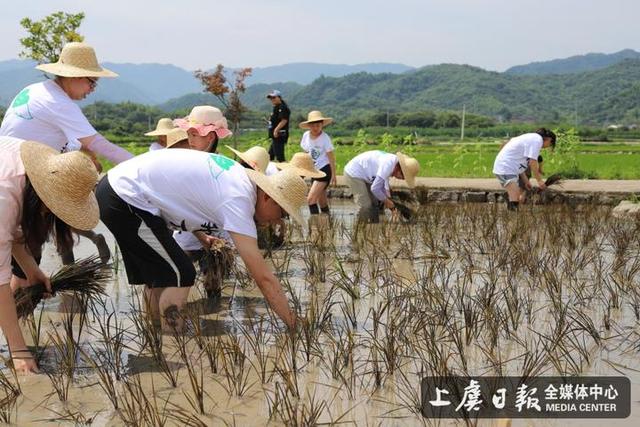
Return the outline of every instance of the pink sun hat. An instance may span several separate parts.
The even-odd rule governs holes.
[[[210,132],[215,131],[219,139],[222,139],[232,135],[232,133],[228,128],[227,120],[218,108],[210,106],[195,106],[187,117],[180,119],[175,119],[174,124],[183,130],[196,129],[200,136],[207,136]]]

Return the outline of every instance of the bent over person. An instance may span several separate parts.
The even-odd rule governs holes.
[[[374,150],[359,154],[345,165],[344,175],[351,190],[355,201],[359,208],[358,219],[375,223],[379,222],[379,203],[392,211],[395,207],[390,197],[390,177],[405,180],[410,189],[415,186],[415,178],[419,172],[420,166],[417,160],[400,152],[393,154],[378,150]]]
[[[236,162],[222,155],[191,150],[178,149],[149,152],[116,166],[99,183],[96,191],[102,220],[113,234],[120,248],[130,284],[144,284],[148,309],[153,317],[161,319],[164,330],[181,330],[184,324],[180,311],[186,303],[190,288],[195,282],[195,270],[189,258],[174,239],[170,229],[193,232],[223,229],[229,233],[241,258],[274,312],[290,327],[295,326],[295,317],[288,305],[288,301],[278,280],[270,270],[258,248],[256,226],[280,222],[285,212],[302,225],[300,209],[306,202],[306,185],[300,177],[285,170],[269,177],[259,172],[244,168]]]
[[[495,159],[493,171],[502,186],[508,192],[508,199],[507,206],[509,210],[517,211],[523,190],[519,185],[519,179],[527,190],[532,188],[527,172],[528,167],[538,183],[539,189],[544,190],[546,186],[542,178],[539,161],[538,161],[541,149],[551,147],[555,148],[556,140],[555,132],[540,127],[536,132],[524,134],[513,138],[504,145]]]

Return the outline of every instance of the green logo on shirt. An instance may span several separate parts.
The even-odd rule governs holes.
[[[19,117],[28,120],[34,119],[30,112],[28,105],[30,99],[29,94],[29,88],[25,88],[15,97],[11,105],[12,112]]]
[[[231,168],[236,162],[233,160],[222,155],[216,154],[210,154],[209,163],[210,167],[210,171],[213,178],[216,179],[223,173]],[[214,168],[212,162],[218,167]],[[218,171],[214,170],[215,169],[222,169]]]

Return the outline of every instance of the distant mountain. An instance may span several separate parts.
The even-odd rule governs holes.
[[[308,84],[320,76],[335,77],[341,77],[350,74],[362,72],[366,72],[374,74],[381,73],[393,73],[398,74],[414,70],[414,68],[403,64],[385,63],[372,63],[352,65],[338,64],[306,63],[290,63],[289,64],[260,68],[262,67],[254,67],[252,74],[247,80],[248,84],[266,83],[271,84],[277,82],[293,82],[304,85]]]
[[[448,64],[425,67],[414,72],[400,75],[358,73],[339,78],[322,77],[301,89],[289,99],[289,103],[293,110],[319,109],[337,119],[354,115],[361,111],[418,111],[428,109],[461,110],[464,103],[468,112],[510,120],[545,121],[572,120],[576,112],[581,123],[599,124],[627,119],[636,122],[640,121],[640,60],[627,60],[601,70],[586,72],[576,75],[522,76],[487,71],[476,67]]]
[[[601,69],[628,59],[640,59],[640,53],[631,49],[624,50],[611,54],[595,53],[591,53],[584,55],[573,56],[568,58],[551,60],[542,62],[533,62],[529,64],[516,66],[509,68],[506,72],[507,74],[524,75],[568,74]]]

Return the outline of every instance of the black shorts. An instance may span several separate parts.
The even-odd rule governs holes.
[[[167,226],[163,219],[148,212],[129,205],[114,192],[106,176],[101,179],[96,189],[96,195],[100,210],[100,218],[114,236],[121,252],[128,278],[129,284],[145,284],[151,288],[174,287],[186,287],[194,284],[196,274],[194,266],[188,256],[180,247],[173,237],[173,233]]]
[[[314,182],[316,181],[330,183],[332,177],[331,168],[330,164],[328,164],[323,167],[319,170],[326,174],[325,177],[321,178],[312,178],[311,181]]]

